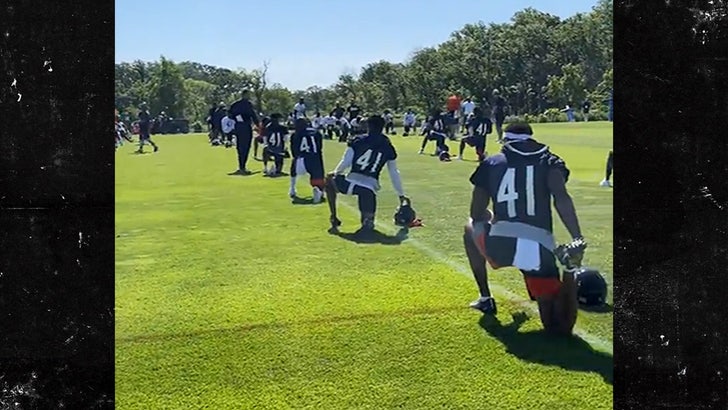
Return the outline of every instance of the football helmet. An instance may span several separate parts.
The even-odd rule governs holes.
[[[595,306],[603,305],[606,301],[607,297],[607,282],[597,269],[583,267],[576,271],[574,277],[577,287],[577,298],[579,303],[584,305]]]
[[[396,209],[394,216],[394,224],[398,226],[408,227],[415,221],[416,217],[416,211],[412,208],[410,199],[404,199],[401,203]]]

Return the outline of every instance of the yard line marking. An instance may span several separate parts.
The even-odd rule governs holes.
[[[463,264],[457,262],[446,256],[419,240],[409,236],[402,242],[409,244],[434,259],[449,266],[457,272],[462,274],[470,279],[473,279],[470,269]],[[613,343],[580,329],[576,325],[574,333],[580,337],[588,343],[594,348],[601,351],[613,354]],[[530,301],[512,292],[506,288],[495,283],[488,282],[491,290],[504,296],[508,299],[514,302],[530,302],[525,305],[531,312],[538,315],[538,310],[536,305]],[[377,222],[375,226],[386,229],[387,233],[392,234],[400,230],[390,223]],[[359,214],[358,208],[344,201],[338,201],[343,205],[354,213]]]

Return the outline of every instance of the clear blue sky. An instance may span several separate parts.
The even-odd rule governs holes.
[[[337,0],[222,0],[215,1],[191,0],[166,1],[144,0],[116,0],[115,5],[115,62],[154,61],[162,55],[176,62],[191,61],[232,69],[253,69],[261,66],[264,60],[270,60],[268,75],[270,83],[278,82],[291,89],[304,89],[313,85],[324,87],[335,83],[341,73],[356,72],[364,65],[381,60],[405,62],[415,49],[436,45],[447,40],[450,34],[466,24],[479,21],[500,23],[509,21],[515,12],[530,7],[565,18],[580,12],[589,12],[597,0],[543,0],[457,1],[448,6],[446,2],[431,0],[368,0],[361,2]]]

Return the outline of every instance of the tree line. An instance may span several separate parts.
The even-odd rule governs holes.
[[[338,100],[345,105],[353,99],[367,112],[379,112],[385,109],[402,112],[408,108],[423,112],[442,106],[449,95],[469,96],[480,102],[487,102],[495,88],[506,98],[510,115],[542,114],[549,109],[577,106],[586,98],[591,99],[593,111],[606,111],[606,101],[612,85],[612,45],[613,33],[612,0],[599,0],[590,12],[577,14],[565,19],[529,8],[517,12],[509,22],[500,24],[480,22],[464,26],[439,45],[414,51],[410,59],[402,64],[383,61],[369,63],[356,74],[342,74],[334,85],[325,88],[312,86],[304,90],[290,90],[278,83],[268,83],[268,62],[263,62],[260,68],[232,70],[188,61],[176,63],[163,57],[154,62],[135,61],[115,64],[116,107],[122,112],[135,114],[140,103],[146,102],[154,115],[163,111],[171,117],[203,122],[211,106],[221,102],[228,104],[239,98],[241,89],[248,88],[252,91],[254,104],[263,112],[289,112],[298,99],[303,97],[312,110],[329,111]]]

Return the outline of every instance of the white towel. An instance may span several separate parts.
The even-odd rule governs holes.
[[[514,257],[513,265],[521,270],[528,271],[536,271],[540,270],[540,246],[538,242],[526,239],[518,238],[516,244],[516,249]]]

